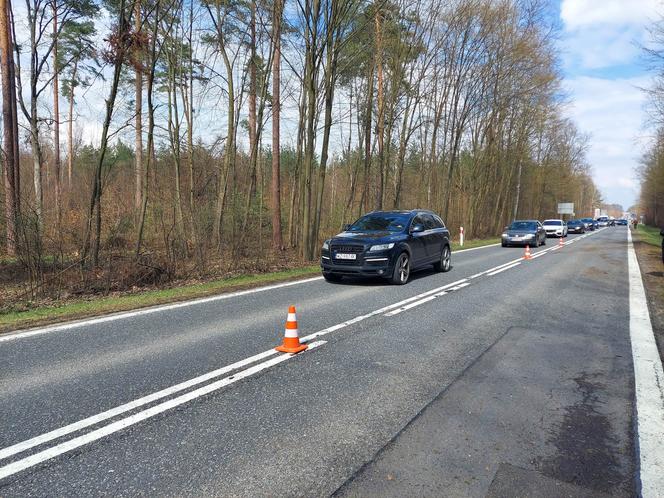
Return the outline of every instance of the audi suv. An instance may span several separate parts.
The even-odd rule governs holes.
[[[431,211],[419,210],[409,211],[377,211],[366,214],[350,225],[346,225],[343,232],[325,241],[322,247],[320,264],[324,278],[328,281],[339,282],[344,276],[361,277],[383,277],[395,284],[401,285],[406,283],[413,271],[433,266],[435,270],[442,272],[450,271],[451,265],[451,251],[450,234],[441,218]]]

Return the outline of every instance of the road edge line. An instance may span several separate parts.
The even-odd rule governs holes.
[[[8,332],[0,334],[0,343],[40,335],[61,331],[138,316],[148,315],[153,313],[213,302],[276,289],[322,280],[322,275],[311,278],[283,282],[260,287],[189,300],[137,309],[129,311],[119,312],[97,317],[62,323],[50,326]]]
[[[660,356],[655,340],[651,322],[640,268],[632,240],[631,230],[628,229],[628,263],[630,323],[629,327],[634,371],[638,462],[639,469],[640,495],[644,498],[654,498],[664,496],[664,445],[662,441],[664,434],[664,373]]]

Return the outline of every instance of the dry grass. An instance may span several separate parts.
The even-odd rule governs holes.
[[[658,228],[639,225],[638,229],[632,232],[634,246],[644,282],[651,319],[661,356],[664,357],[664,265],[662,261],[661,246],[661,239]]]

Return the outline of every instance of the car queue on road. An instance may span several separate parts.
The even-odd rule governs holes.
[[[445,272],[451,270],[451,236],[442,218],[431,210],[374,211],[364,215],[352,224],[346,225],[341,233],[323,242],[320,263],[323,276],[329,282],[339,282],[345,277],[381,277],[399,286],[407,283],[413,271],[433,267],[436,271]],[[601,217],[596,220],[592,218],[583,218],[579,220],[548,219],[543,222],[536,220],[516,220],[506,227],[501,236],[501,246],[506,247],[515,245],[537,247],[545,244],[548,237],[566,238],[569,233],[582,233],[615,223],[607,217]]]

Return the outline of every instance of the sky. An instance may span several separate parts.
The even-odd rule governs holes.
[[[563,87],[569,100],[564,113],[574,120],[581,132],[589,136],[588,160],[596,183],[601,191],[605,202],[620,204],[626,209],[638,202],[639,182],[636,169],[653,132],[646,127],[644,88],[650,86],[652,75],[648,70],[641,46],[649,44],[647,26],[664,14],[664,0],[549,0],[552,14],[559,17],[554,21],[560,25],[559,46],[564,78]],[[77,99],[77,123],[84,143],[97,142],[101,131],[100,109],[108,92],[108,77],[80,92]],[[296,117],[289,115],[288,110],[296,111],[294,99],[291,107],[284,105],[284,143],[295,142]],[[212,111],[205,124],[199,123],[199,129],[206,130],[208,135],[223,135],[223,120]],[[99,31],[98,41],[102,43],[110,22],[104,11],[97,23]],[[120,94],[118,109],[126,108],[131,102],[131,94]],[[197,107],[211,111],[217,105],[201,101]],[[48,96],[40,111],[47,115],[52,97]],[[22,3],[17,1],[14,13],[21,20]],[[27,36],[27,31],[19,25],[17,31]],[[126,139],[131,140],[128,128],[124,134]],[[127,120],[131,113],[125,112]]]
[[[658,13],[664,13],[663,0],[560,0],[558,11],[562,28],[560,40],[564,78],[563,85],[570,99],[566,113],[575,121],[581,132],[589,134],[589,147],[587,158],[593,170],[593,175],[606,203],[620,203],[625,210],[638,201],[639,185],[636,168],[648,142],[651,131],[646,125],[644,88],[650,84],[652,75],[648,71],[641,47],[649,43],[647,25],[660,18]]]

